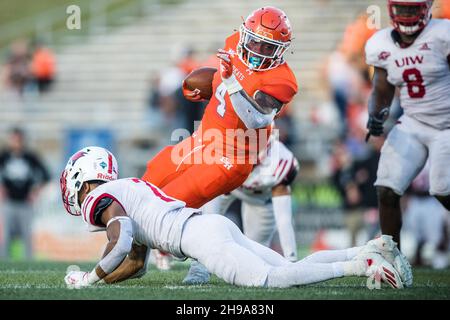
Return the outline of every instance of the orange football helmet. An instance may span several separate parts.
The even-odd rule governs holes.
[[[246,19],[240,28],[240,39],[237,48],[237,52],[241,60],[251,69],[255,71],[263,71],[275,68],[284,62],[283,56],[291,44],[292,32],[290,22],[285,13],[281,10],[274,7],[263,7],[252,12]]]

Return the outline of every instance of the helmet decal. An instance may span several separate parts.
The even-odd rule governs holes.
[[[74,165],[78,159],[79,159],[87,154],[85,151],[79,151],[76,153],[70,158],[72,162],[72,165]]]

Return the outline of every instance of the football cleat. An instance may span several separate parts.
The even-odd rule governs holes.
[[[378,238],[369,241],[363,250],[367,252],[377,252],[381,254],[391,265],[393,265],[399,274],[405,287],[411,287],[413,282],[413,277],[412,268],[409,262],[406,257],[398,248],[396,242],[392,241],[392,236],[387,235],[383,235]]]
[[[183,282],[184,284],[195,285],[205,284],[209,282],[210,276],[210,275],[207,269],[203,265],[196,261],[192,262],[192,263],[188,273],[184,279]]]

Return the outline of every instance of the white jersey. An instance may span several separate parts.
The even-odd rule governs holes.
[[[238,198],[250,204],[263,205],[268,203],[272,196],[271,192],[273,187],[281,183],[286,177],[293,167],[298,166],[298,162],[291,151],[287,149],[287,147],[278,140],[273,140],[269,145],[265,154],[262,158],[260,164],[256,165],[247,179],[242,185],[231,193]]]
[[[183,225],[188,218],[200,210],[185,208],[185,203],[168,196],[154,185],[136,178],[128,178],[108,182],[99,186],[89,193],[81,205],[82,213],[84,220],[87,224],[90,231],[98,231],[105,230],[105,226],[96,224],[94,215],[96,206],[102,198],[110,198],[120,204],[126,213],[131,218],[133,225],[133,237],[135,242],[170,253],[179,258],[185,258],[180,249],[180,244]]]
[[[407,115],[421,122],[441,130],[450,128],[450,71],[447,58],[450,54],[450,20],[440,19],[432,19],[410,47],[404,48],[399,47],[392,38],[392,28],[387,28],[379,31],[370,38],[366,45],[366,60],[367,64],[387,70],[389,82],[400,89],[400,103]]]

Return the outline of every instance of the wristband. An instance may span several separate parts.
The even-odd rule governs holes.
[[[240,83],[239,83],[234,75],[234,73],[231,77],[227,78],[223,78],[223,82],[225,85],[227,89],[228,94],[231,95],[243,89]]]

